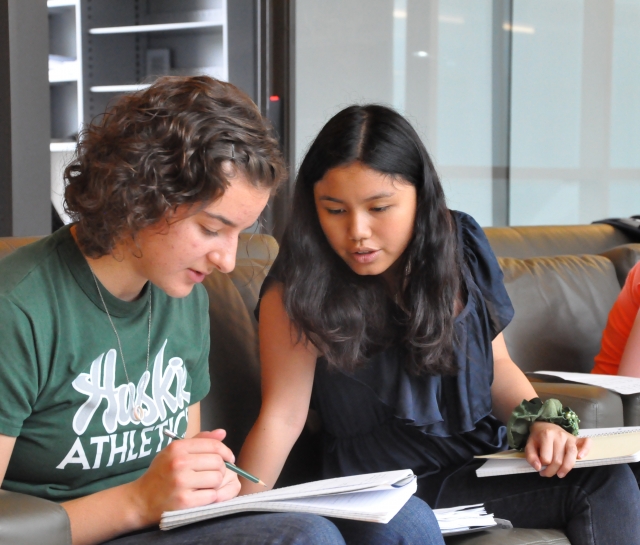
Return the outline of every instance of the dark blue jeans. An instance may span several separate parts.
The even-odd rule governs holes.
[[[483,462],[472,461],[446,477],[443,482],[436,484],[439,488],[434,507],[447,507],[464,504],[484,503],[487,511],[497,517],[511,521],[514,527],[527,528],[551,528],[563,530],[573,545],[627,545],[640,544],[640,491],[633,473],[627,464],[571,470],[563,479],[542,477],[536,473],[477,478],[474,471]],[[425,493],[430,482],[427,477],[420,487]]]
[[[426,503],[413,497],[388,524],[369,523],[339,519],[328,519],[314,515],[286,513],[252,514],[225,517],[166,531],[156,529],[124,536],[106,543],[111,545],[321,545],[445,545],[433,513]]]

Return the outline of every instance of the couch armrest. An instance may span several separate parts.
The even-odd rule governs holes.
[[[71,545],[71,538],[70,523],[66,511],[57,503],[28,495],[0,490],[0,545],[31,545],[41,543],[49,545]]]
[[[611,260],[615,269],[617,278],[621,287],[624,285],[627,276],[629,272],[638,261],[640,261],[640,243],[632,243],[618,246],[600,254],[601,255]]]
[[[472,533],[448,537],[444,538],[447,545],[570,545],[569,541],[562,531],[550,529],[545,530],[516,528],[506,529],[494,528],[494,529]]]
[[[592,428],[621,427],[626,424],[623,415],[623,403],[620,395],[600,387],[580,384],[541,382],[536,382],[531,383],[541,399],[555,398],[560,400],[562,404],[568,406],[578,414],[581,428]]]
[[[633,394],[631,395],[623,395],[621,396],[623,408],[624,420],[624,426],[640,426],[640,394]]]

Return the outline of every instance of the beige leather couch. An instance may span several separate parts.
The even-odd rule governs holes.
[[[504,270],[507,288],[516,308],[516,318],[504,333],[514,359],[526,370],[544,369],[589,370],[609,307],[620,288],[619,282],[640,254],[640,245],[627,246],[630,241],[609,226],[591,226],[527,228],[488,228],[486,232]],[[269,236],[241,235],[236,269],[229,275],[214,273],[204,281],[210,300],[212,390],[202,403],[203,428],[224,427],[228,432],[227,444],[237,453],[258,412],[260,400],[257,324],[253,313],[260,287],[277,252],[276,241]],[[69,524],[64,510],[54,503],[0,491],[0,545],[17,545],[39,543],[66,545],[70,543]],[[559,397],[581,415],[584,428],[623,425],[623,409],[620,397],[601,389],[586,386],[538,382],[534,384],[541,397]],[[568,544],[560,530],[498,529],[485,532],[448,538],[448,545],[487,545]],[[316,478],[319,474],[319,435],[307,428],[294,448],[278,484],[284,485]],[[0,239],[0,258],[29,239]],[[557,254],[573,254],[567,258]]]

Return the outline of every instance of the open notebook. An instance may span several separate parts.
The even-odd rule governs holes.
[[[591,450],[585,458],[576,461],[574,468],[637,462],[640,461],[640,427],[585,429],[580,431],[580,437],[592,437]],[[535,469],[525,460],[523,452],[510,450],[490,455],[475,457],[488,459],[476,472],[478,477],[484,477],[522,473],[535,472]]]
[[[224,502],[188,509],[163,513],[159,527],[164,530],[212,518],[246,511],[293,512],[311,513],[331,517],[386,523],[400,510],[417,489],[416,478],[410,469],[329,479],[280,488],[239,497]]]
[[[163,513],[159,528],[166,530],[208,519],[241,512],[261,511],[272,512],[294,512],[311,513],[323,516],[386,523],[400,510],[417,489],[416,478],[410,469],[322,480],[238,497],[228,501],[184,510]],[[497,524],[492,515],[487,514],[483,506],[479,504],[434,510],[442,533],[446,535],[471,532],[491,527]]]

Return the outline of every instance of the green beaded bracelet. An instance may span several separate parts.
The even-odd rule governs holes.
[[[507,424],[507,437],[510,448],[522,450],[525,446],[529,436],[531,424],[537,421],[541,421],[554,423],[573,435],[578,435],[579,427],[579,419],[576,413],[568,407],[563,407],[562,403],[556,399],[548,399],[543,403],[540,398],[535,398],[529,401],[524,400],[514,410]]]

